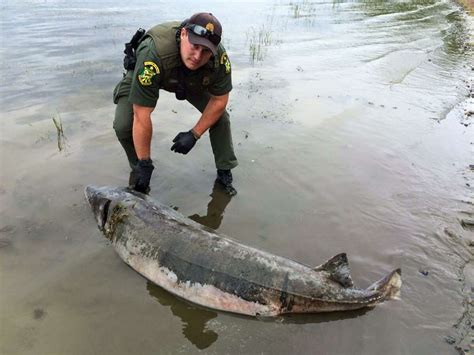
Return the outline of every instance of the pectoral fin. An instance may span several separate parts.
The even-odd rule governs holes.
[[[337,282],[342,286],[346,288],[353,286],[353,282],[350,275],[350,268],[348,262],[347,256],[345,253],[341,253],[328,260],[327,262],[321,265],[314,268],[313,270],[318,271],[327,271],[330,275],[330,279]]]

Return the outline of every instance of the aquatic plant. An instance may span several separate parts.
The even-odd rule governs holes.
[[[316,7],[317,3],[311,2],[313,1],[303,0],[304,1],[296,2],[289,2],[290,12],[293,18],[310,17],[315,15],[316,13]]]
[[[264,25],[263,25],[257,30],[252,27],[247,33],[247,41],[249,44],[249,49],[250,61],[253,63],[263,60],[266,54],[266,47],[272,44],[271,30]]]
[[[66,136],[65,138],[63,127],[62,120],[59,114],[58,113],[54,115],[53,115],[52,119],[57,132],[57,141],[58,149],[60,152],[65,149],[66,145]]]

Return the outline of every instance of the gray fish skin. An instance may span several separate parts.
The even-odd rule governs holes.
[[[401,270],[397,269],[365,289],[354,289],[346,254],[337,255],[325,263],[315,268],[247,246],[220,234],[185,217],[174,210],[157,202],[145,195],[123,188],[87,186],[84,192],[96,218],[99,228],[110,241],[122,259],[135,270],[151,281],[176,295],[199,305],[219,310],[253,316],[274,316],[287,313],[309,313],[352,310],[373,306],[388,299],[397,298],[401,285]]]

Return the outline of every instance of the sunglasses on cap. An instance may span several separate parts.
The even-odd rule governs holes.
[[[190,24],[192,25],[187,25],[185,28],[192,31],[195,34],[199,36],[207,39],[212,43],[217,46],[220,42],[222,37],[218,35],[197,24]]]

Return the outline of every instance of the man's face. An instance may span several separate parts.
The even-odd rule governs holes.
[[[196,70],[206,64],[210,59],[212,55],[212,51],[208,48],[204,46],[192,44],[189,40],[187,31],[184,27],[181,31],[180,39],[181,39],[180,45],[180,49],[181,57],[182,61],[188,69],[192,70]]]

